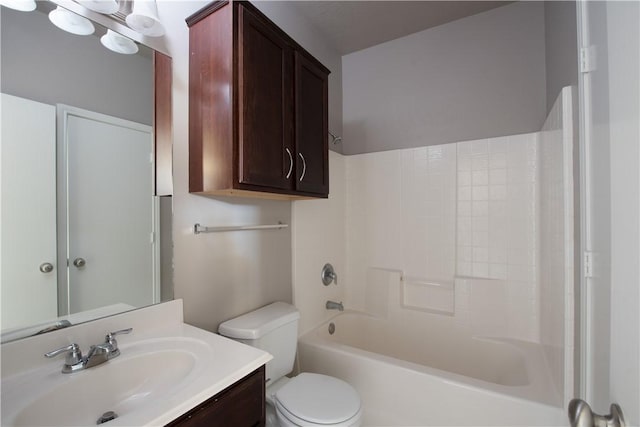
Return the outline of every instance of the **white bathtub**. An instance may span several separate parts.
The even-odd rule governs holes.
[[[423,323],[415,330],[409,330],[406,325],[416,324],[408,319],[391,321],[353,312],[346,312],[300,338],[299,345],[300,370],[335,376],[351,383],[360,393],[364,407],[364,423],[368,426],[434,426],[438,425],[491,426],[568,426],[564,409],[560,407],[540,346],[535,344],[512,340],[480,338],[453,333],[443,334],[436,323]],[[335,325],[335,333],[331,335],[328,331],[330,322]]]

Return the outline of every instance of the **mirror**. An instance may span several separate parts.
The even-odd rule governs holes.
[[[73,35],[54,26],[47,16],[57,6],[50,2],[37,2],[37,9],[29,13],[1,7],[1,49],[2,135],[1,144],[2,202],[1,257],[2,343],[67,325],[64,321],[74,324],[172,299],[171,197],[154,197],[154,55],[152,50],[139,44],[137,54],[119,54],[105,48],[99,39],[108,31],[94,22],[96,33],[85,36]]]

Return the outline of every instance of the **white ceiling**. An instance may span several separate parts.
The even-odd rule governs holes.
[[[423,30],[511,3],[510,1],[292,1],[288,2],[312,23],[325,37],[327,41],[343,55]]]

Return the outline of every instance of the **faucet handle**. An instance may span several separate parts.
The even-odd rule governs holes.
[[[128,334],[132,332],[133,328],[126,328],[128,329],[117,330],[119,331],[109,332],[105,337],[105,344],[107,344],[111,347],[110,352],[112,358],[118,356],[120,352],[117,341],[115,336],[123,334]]]
[[[48,358],[52,358],[58,356],[59,354],[66,353],[65,365],[69,366],[73,366],[83,362],[82,352],[79,347],[75,342],[66,346],[49,352],[43,355]]]
[[[133,328],[126,328],[128,329],[124,329],[116,331],[110,332],[106,335],[105,339],[108,343],[109,342],[113,341],[115,336],[123,334],[128,334],[132,332]]]

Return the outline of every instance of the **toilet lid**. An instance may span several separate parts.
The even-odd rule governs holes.
[[[276,393],[275,397],[278,403],[289,412],[302,420],[316,424],[335,424],[343,422],[355,416],[360,409],[360,400],[359,396],[353,387],[347,383],[336,378],[324,375],[308,373],[302,373],[292,379]]]

